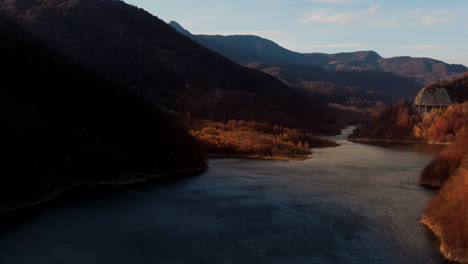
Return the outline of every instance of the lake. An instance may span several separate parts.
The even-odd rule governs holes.
[[[438,146],[393,144],[379,145],[358,144],[346,141],[347,129],[341,136],[329,137],[342,145],[336,148],[315,149],[310,161],[268,161],[237,159],[210,159],[210,169],[198,176],[182,178],[161,184],[152,184],[143,188],[131,187],[118,191],[76,199],[62,199],[28,220],[0,232],[0,263],[71,264],[120,263],[333,263],[443,263],[434,236],[419,222],[422,211],[435,192],[417,185],[419,173],[442,148]]]

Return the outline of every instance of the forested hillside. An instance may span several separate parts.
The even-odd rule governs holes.
[[[466,126],[458,135],[454,143],[448,146],[426,167],[421,176],[420,184],[423,184],[441,188],[438,194],[428,204],[423,216],[422,222],[430,228],[437,236],[441,244],[440,248],[442,252],[447,259],[461,263],[468,263],[468,253],[467,249],[468,239],[468,230],[466,222],[466,218],[468,214],[468,197],[467,193],[468,179],[468,131]]]
[[[382,142],[389,141],[410,141],[436,143],[451,143],[464,126],[468,125],[468,103],[458,104],[453,105],[447,111],[441,110],[434,111],[423,116],[419,115],[416,108],[410,103],[405,100],[399,103],[389,106],[378,116],[370,120],[355,130],[350,139],[354,141],[378,141]]]
[[[347,92],[343,94],[329,97],[330,102],[339,103],[352,104],[353,101],[365,100],[374,104],[377,102],[383,102],[389,104],[397,102],[404,98],[411,100],[417,95],[421,85],[414,81],[407,78],[398,76],[391,73],[370,71],[332,71],[326,70],[320,67],[310,67],[294,65],[288,65],[261,63],[249,63],[248,67],[261,70],[278,78],[288,84],[292,86],[322,93],[321,86],[322,82],[331,83],[337,86],[346,87],[354,87],[354,93]]]
[[[167,109],[198,118],[220,121],[235,120],[253,120],[294,127],[301,127],[324,133],[322,124],[335,124],[336,116],[320,96],[292,89],[275,78],[256,70],[245,68],[183,36],[167,24],[143,10],[120,1],[110,0],[36,0],[27,1],[7,0],[0,3],[0,11],[18,22],[30,31],[42,36],[48,44],[67,54],[109,78],[114,78],[142,93],[147,99]]]
[[[3,155],[0,182],[0,211],[10,208],[32,204],[48,197],[65,188],[83,184],[118,179],[130,173],[161,173],[202,168],[206,166],[198,150],[198,145],[192,137],[160,111],[133,90],[102,77],[71,59],[57,53],[45,45],[41,40],[28,34],[0,15],[0,72],[2,84],[0,88],[0,119],[3,125],[0,131],[1,149]]]

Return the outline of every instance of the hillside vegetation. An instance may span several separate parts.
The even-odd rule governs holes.
[[[154,174],[196,169],[206,167],[195,140],[178,125],[171,121],[165,114],[132,90],[115,82],[107,80],[73,60],[59,54],[49,48],[40,40],[31,36],[0,15],[0,68],[2,84],[0,88],[0,119],[2,123],[0,134],[2,157],[0,183],[0,211],[32,204],[47,198],[65,188],[83,184],[126,179],[132,181],[133,177],[123,175],[146,173]]]
[[[468,71],[467,71],[453,79],[449,79],[435,82],[427,85],[426,88],[432,90],[439,88],[445,88],[454,102],[460,103],[468,101]]]
[[[318,138],[309,133],[296,129],[292,129],[275,125],[275,126],[265,123],[261,123],[253,121],[236,121],[232,120],[225,123],[220,122],[204,121],[184,118],[182,122],[188,130],[190,134],[200,141],[209,155],[213,156],[246,157],[270,159],[307,159],[311,153],[310,148],[327,147],[334,147],[338,145],[330,141]]]
[[[425,169],[422,174],[421,183],[436,186],[442,186],[441,190],[429,203],[423,215],[422,222],[434,231],[441,243],[440,247],[441,251],[447,259],[461,263],[468,263],[468,227],[467,223],[468,209],[468,136],[468,129],[462,129],[454,143],[444,149]]]
[[[365,107],[369,105],[374,105],[379,102],[383,102],[389,104],[397,102],[403,98],[412,99],[417,95],[421,85],[413,80],[385,72],[344,70],[340,71],[331,71],[318,67],[264,63],[253,63],[247,64],[248,67],[261,70],[271,75],[276,77],[291,86],[321,93],[323,92],[320,88],[322,83],[329,83],[341,88],[345,93],[327,95],[327,99],[331,102],[350,105],[356,102],[366,102],[360,106]]]
[[[413,141],[435,143],[451,143],[464,126],[468,125],[468,103],[459,104],[455,104],[445,111],[443,110],[434,111],[422,117],[418,114],[416,108],[410,103],[406,101],[387,107],[378,117],[373,118],[365,124],[356,129],[349,138],[354,141],[379,141],[383,142],[388,141]]]
[[[449,94],[452,101],[456,103],[446,111],[434,111],[422,117],[417,112],[410,102],[404,101],[390,106],[378,116],[370,120],[357,129],[349,139],[357,141],[362,141],[366,139],[377,141],[395,140],[406,141],[404,140],[427,142],[452,142],[457,134],[464,126],[468,125],[468,103],[466,103],[468,92],[468,72],[467,72],[451,80],[439,81],[426,85],[425,88],[432,92],[438,88],[445,88]]]
[[[312,131],[323,132],[320,124],[334,124],[337,119],[336,111],[328,107],[321,97],[295,90],[271,76],[259,71],[243,67],[193,41],[179,33],[163,21],[141,9],[116,0],[7,0],[0,2],[0,11],[23,26],[28,30],[40,36],[51,46],[72,57],[106,77],[117,80],[143,94],[146,99],[169,110],[184,114],[188,112],[192,117],[216,121],[239,120],[251,120],[292,127],[307,128]]]

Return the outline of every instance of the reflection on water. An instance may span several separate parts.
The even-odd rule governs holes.
[[[417,185],[418,173],[441,148],[422,145],[389,145],[381,146],[350,143],[345,136],[330,137],[340,143],[340,147],[314,150],[313,159],[304,162],[264,161],[233,159],[213,159],[207,172],[200,176],[142,189],[132,189],[88,200],[61,203],[25,224],[0,235],[0,263],[268,263],[443,263],[430,233],[419,223],[420,215],[427,201],[434,193]]]

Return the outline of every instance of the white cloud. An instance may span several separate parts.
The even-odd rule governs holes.
[[[443,9],[435,11],[435,13],[433,14],[439,15],[448,14],[449,12],[449,10]]]
[[[453,21],[454,16],[448,16],[450,12],[450,11],[445,9],[441,9],[439,10],[431,10],[433,11],[423,13],[423,10],[418,10],[420,11],[416,14],[421,16],[420,21],[421,24],[428,26],[438,25],[446,23],[449,23]]]
[[[388,20],[379,20],[369,21],[368,24],[375,25],[381,24],[392,25],[399,24],[400,22],[400,20],[394,19],[390,19]]]
[[[308,12],[305,17],[304,16],[301,20],[302,23],[317,23],[338,24],[348,24],[354,21],[360,17],[357,14],[353,13],[331,13],[332,9],[315,9]]]
[[[420,45],[403,46],[399,48],[406,50],[419,51],[436,50],[444,49],[444,47],[445,46],[441,45],[424,44]]]
[[[368,48],[369,46],[368,44],[356,43],[343,43],[341,44],[328,44],[314,45],[308,46],[309,48],[316,49],[336,48],[340,49],[351,48],[361,49],[364,48]]]
[[[425,16],[427,17],[423,17],[420,21],[423,25],[431,26],[432,25],[438,25],[451,22],[454,20],[451,18],[443,18],[432,16]]]
[[[386,24],[393,25],[394,24],[398,24],[400,21],[396,19],[390,19],[392,20],[387,20],[383,22]]]
[[[309,2],[317,3],[334,4],[345,4],[350,3],[353,1],[351,0],[306,0]]]
[[[380,8],[381,10],[381,6],[373,6],[369,8],[368,11],[369,14],[375,14]]]
[[[447,50],[452,50],[450,51],[457,50],[468,50],[468,45],[467,47],[461,46],[448,46],[442,45],[426,44],[422,44],[420,45],[416,45],[404,46],[400,47],[401,49],[415,51],[420,51]]]

